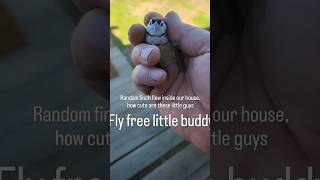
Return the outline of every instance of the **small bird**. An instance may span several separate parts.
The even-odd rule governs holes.
[[[168,73],[168,66],[173,63],[176,63],[180,71],[184,72],[185,68],[181,57],[181,52],[176,48],[174,43],[173,43],[168,39],[167,30],[168,28],[166,22],[161,18],[155,17],[157,18],[151,18],[146,27],[146,43],[153,45],[155,45],[159,47],[161,55],[161,58],[157,66],[163,69]]]

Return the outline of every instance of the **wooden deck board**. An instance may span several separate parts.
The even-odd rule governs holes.
[[[124,102],[119,102],[117,103],[111,104],[110,112],[113,114],[117,114],[119,118],[120,117],[124,118],[129,114],[131,114],[131,117],[148,117],[152,118],[152,114],[157,114],[161,113],[157,110],[155,109],[142,109],[144,110],[132,108],[127,108],[126,103]],[[137,101],[134,103],[148,103],[145,101]],[[137,92],[133,94],[138,94],[138,92]],[[113,128],[112,126],[111,129]]]
[[[205,164],[194,172],[194,173],[187,178],[189,180],[205,180],[209,178],[210,174],[210,162],[208,162]]]
[[[176,136],[176,134],[170,129],[168,129],[145,144],[119,161],[115,164],[111,166],[111,179],[125,180],[130,178],[150,164],[155,161],[166,153],[174,147],[183,141],[180,137]]]
[[[208,156],[202,152],[191,145],[188,145],[188,146],[157,168],[145,177],[144,180],[150,180],[177,179],[186,179],[191,175],[190,173],[194,172],[200,167],[208,161]]]
[[[144,143],[158,134],[163,130],[166,128],[157,128],[153,127],[149,128],[145,127],[131,127],[126,130],[119,133],[122,135],[118,136],[111,134],[110,160],[112,164],[114,161],[130,151],[131,150]]]
[[[110,159],[111,167],[111,180],[120,180],[145,177],[145,179],[189,179],[206,179],[209,175],[209,157],[204,153],[194,147],[195,146],[189,145],[181,150],[180,147],[184,142],[172,129],[163,127],[128,127],[124,126],[120,132],[117,127],[111,127],[110,133],[111,135]],[[123,55],[116,47],[111,49],[111,59],[112,63],[117,69],[119,76],[111,80],[111,103],[110,112],[118,114],[121,117],[126,117],[127,113],[135,117],[151,117],[152,114],[159,113],[159,110],[149,109],[127,109],[125,101],[121,102],[118,97],[122,94],[127,95],[137,95],[141,94],[135,87],[132,82],[131,76],[132,68]],[[134,102],[139,104],[139,101]]]

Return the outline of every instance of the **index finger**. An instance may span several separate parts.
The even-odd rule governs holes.
[[[128,32],[129,40],[132,43],[130,44],[136,45],[144,42],[145,40],[146,31],[144,26],[140,24],[135,24],[131,26]],[[164,17],[160,14],[156,12],[149,12],[144,18],[144,24],[147,25],[150,19],[155,17],[159,17],[163,18]]]
[[[143,25],[139,24],[135,24],[131,26],[128,32],[129,41],[130,41],[132,45],[136,45],[144,42],[145,40],[146,31]]]

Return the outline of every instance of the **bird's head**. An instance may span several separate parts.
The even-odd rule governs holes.
[[[159,18],[151,18],[146,27],[146,31],[147,31],[149,35],[156,36],[160,36],[164,35],[167,31],[167,26],[164,20]]]

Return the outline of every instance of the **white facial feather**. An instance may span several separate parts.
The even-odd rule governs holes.
[[[154,36],[160,36],[165,34],[167,30],[167,26],[165,22],[164,21],[159,19],[160,20],[156,19],[151,19],[146,27],[147,32],[151,35]]]

